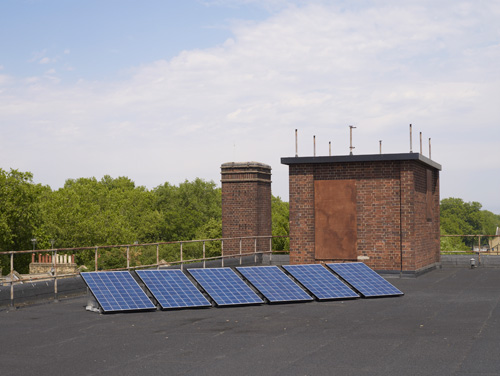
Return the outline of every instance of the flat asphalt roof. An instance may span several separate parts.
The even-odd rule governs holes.
[[[87,298],[82,296],[53,303],[36,304],[14,309],[0,308],[0,330],[1,336],[0,359],[2,375],[41,375],[56,374],[87,375],[144,375],[157,374],[180,375],[474,375],[500,375],[500,269],[481,268],[445,268],[430,272],[417,278],[391,278],[387,279],[406,294],[401,297],[337,301],[161,311],[137,313],[101,314],[85,311]]]

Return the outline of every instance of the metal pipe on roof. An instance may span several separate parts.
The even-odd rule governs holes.
[[[422,146],[422,132],[420,132],[420,153],[422,156],[422,149],[423,151]]]
[[[298,157],[298,131],[299,130],[295,129],[295,157]]]
[[[352,146],[352,130],[356,128],[357,127],[355,127],[351,125],[349,126],[350,130],[350,155],[353,155],[353,152],[352,152],[355,147]]]
[[[412,124],[409,125],[410,141],[410,153],[414,152],[412,150]]]

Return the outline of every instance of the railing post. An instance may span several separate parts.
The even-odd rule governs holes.
[[[224,241],[222,238],[221,243],[221,266],[224,267],[224,250],[223,243],[224,245]]]
[[[207,267],[206,266],[206,243],[207,242],[203,241],[203,268]]]
[[[242,265],[242,238],[240,238],[239,241],[239,251],[240,257],[239,264]]]
[[[478,266],[482,265],[481,264],[481,236],[479,236],[478,239]]]
[[[270,236],[269,241],[269,255],[270,265],[272,262],[272,236]]]
[[[95,270],[97,273],[98,269],[98,248],[96,245],[95,250]]]
[[[159,269],[159,244],[157,244],[156,247],[156,259],[157,269]]]
[[[128,270],[130,270],[130,246],[127,246],[126,253],[127,269]]]
[[[257,261],[257,239],[255,236],[254,241],[254,263],[258,262]]]
[[[58,295],[57,276],[57,250],[55,250],[54,253],[53,257],[54,275],[54,301],[57,302],[58,302]]]
[[[14,307],[14,273],[13,275],[14,267],[14,263],[13,258],[14,254],[12,253],[11,252],[10,262],[10,266],[11,284],[10,298],[11,300],[11,307]]]
[[[180,256],[181,268],[182,272],[184,270],[183,259],[183,244],[184,243],[180,242]]]

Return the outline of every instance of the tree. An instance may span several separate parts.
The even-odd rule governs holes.
[[[205,225],[210,219],[221,220],[221,189],[216,187],[213,181],[207,182],[198,178],[191,182],[186,180],[177,187],[167,183],[156,188],[154,192],[156,199],[155,209],[161,214],[160,238],[165,241],[187,240],[194,239],[199,228]]]
[[[210,218],[205,224],[198,228],[194,238],[198,239],[218,239],[222,238],[222,220],[215,218]],[[205,243],[206,250],[205,257],[213,257],[221,255],[221,241],[211,241]]]
[[[441,201],[441,211],[440,215],[441,223],[441,234],[469,235],[479,234],[490,235],[494,235],[497,226],[500,226],[500,216],[485,210],[481,210],[482,206],[479,202],[465,202],[459,198],[446,198]],[[463,238],[455,238],[453,241],[448,238],[443,239],[441,243],[443,250],[454,247],[455,250],[467,248],[470,249],[474,246],[475,241],[473,237]],[[486,243],[487,239],[482,239]]]
[[[273,250],[289,250],[289,203],[282,201],[280,197],[272,196],[271,202],[272,218],[272,236],[285,236],[282,238],[273,238]]]
[[[12,169],[8,172],[0,168],[0,250],[5,251],[14,251],[30,249],[32,245],[31,239],[37,237],[37,228],[41,221],[40,209],[38,204],[40,195],[50,188],[32,183],[32,174],[28,172],[22,172]],[[31,256],[28,254],[24,255],[19,255],[14,258],[14,268],[21,273],[27,273],[29,262]],[[0,259],[0,264],[3,270],[10,270],[10,262],[8,257],[4,255]]]
[[[154,195],[143,187],[136,187],[131,180],[122,176],[116,179],[106,176],[100,182],[93,178],[82,178],[75,180],[67,180],[64,187],[54,192],[49,192],[44,196],[41,204],[45,218],[41,231],[54,239],[58,248],[80,247],[102,245],[132,243],[136,241],[143,242],[151,242],[159,240],[159,229],[160,215],[154,208]],[[93,262],[93,252],[80,252],[77,258],[78,262],[91,266]],[[105,258],[102,267],[107,267]]]

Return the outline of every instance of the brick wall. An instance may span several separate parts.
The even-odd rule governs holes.
[[[439,244],[439,169],[416,160],[392,160],[337,163],[315,163],[309,159],[306,163],[289,163],[290,205],[290,263],[316,263],[315,254],[314,182],[314,180],[355,180],[356,188],[357,241],[357,256],[375,270],[390,270],[417,271],[435,264],[440,261]],[[329,261],[354,261],[333,259]]]
[[[232,162],[223,164],[221,168],[222,208],[222,238],[265,236],[271,236],[271,225],[271,167],[262,163],[254,162],[236,163]],[[252,239],[242,239],[241,244],[242,253],[252,253],[257,245],[257,251],[264,251],[269,249],[269,239],[257,239],[257,243]],[[240,240],[224,240],[224,255],[239,254],[240,250]]]

